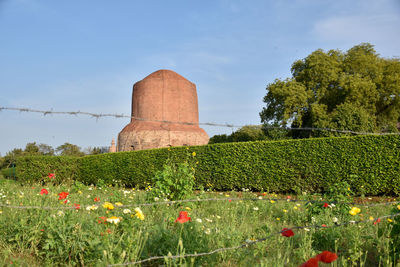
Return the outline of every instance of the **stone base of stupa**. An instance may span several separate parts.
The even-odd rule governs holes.
[[[176,146],[186,146],[203,145],[208,144],[209,138],[206,132],[202,129],[195,125],[189,125],[173,124],[150,122],[135,122],[127,125],[118,135],[118,151],[128,151],[149,149]]]

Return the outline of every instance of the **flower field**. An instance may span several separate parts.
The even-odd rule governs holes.
[[[23,185],[7,180],[0,180],[0,266],[121,266],[125,263],[141,262],[134,266],[319,266],[400,266],[398,233],[400,223],[396,213],[400,211],[399,203],[374,203],[366,197],[354,199],[350,192],[319,195],[303,192],[296,195],[278,195],[268,192],[215,192],[204,190],[195,191],[190,197],[191,201],[172,202],[151,195],[151,186],[144,191],[114,186],[94,187],[72,182],[59,185],[49,183]],[[380,198],[380,202],[396,200]]]

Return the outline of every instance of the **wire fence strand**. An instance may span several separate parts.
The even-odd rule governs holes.
[[[400,201],[396,201],[376,203],[366,203],[350,202],[346,202],[323,200],[306,200],[298,199],[266,198],[240,198],[220,198],[190,199],[171,201],[165,201],[142,203],[136,203],[124,205],[115,206],[115,208],[140,207],[145,206],[168,205],[178,204],[182,203],[199,202],[222,201],[269,201],[267,202],[275,201],[298,202],[304,202],[306,206],[307,204],[320,203],[326,203],[330,205],[334,204],[353,205],[368,207],[373,206],[379,206],[400,204]],[[77,206],[62,206],[58,207],[46,206],[32,206],[1,204],[0,202],[0,207],[6,208],[17,209],[32,209],[55,210],[60,210],[77,209]],[[84,209],[89,208],[94,206],[92,204],[87,206],[79,206],[79,209]]]
[[[194,125],[211,126],[221,127],[236,128],[241,128],[247,125],[239,125],[227,123],[223,124],[222,123],[204,122],[196,123],[190,122],[186,122],[163,120],[156,120],[121,114],[109,113],[96,113],[80,111],[64,111],[42,110],[27,108],[5,107],[0,107],[0,111],[4,110],[24,112],[39,113],[43,114],[45,116],[50,114],[63,115],[85,115],[90,116],[97,119],[104,117],[121,118],[128,118],[140,121],[145,121],[162,123],[171,124]],[[266,129],[288,130],[301,131],[324,131],[341,133],[345,134],[366,135],[400,135],[400,133],[387,133],[365,132],[360,132],[348,130],[344,130],[327,128],[305,127],[300,128],[286,127],[271,126],[263,125],[264,126],[257,126]]]
[[[156,256],[150,257],[149,258],[137,261],[118,264],[113,264],[107,265],[107,267],[120,266],[124,266],[140,264],[151,261],[155,260],[164,259],[174,259],[191,257],[195,257],[206,256],[225,251],[233,250],[237,250],[237,249],[250,247],[252,245],[265,241],[270,238],[276,235],[282,234],[282,232],[289,230],[294,230],[309,229],[313,228],[318,229],[331,228],[344,226],[352,224],[358,224],[362,223],[373,222],[367,220],[361,220],[357,221],[351,221],[339,224],[329,225],[331,226],[325,225],[326,226],[319,225],[301,226],[297,226],[276,232],[272,233],[266,237],[253,240],[248,239],[247,241],[237,246],[220,248],[207,252],[197,253],[178,255]],[[374,222],[378,222],[384,219],[394,218],[395,217],[400,216],[400,213],[394,213],[396,214],[387,215],[376,218]]]

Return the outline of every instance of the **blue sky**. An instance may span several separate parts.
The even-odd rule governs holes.
[[[259,113],[263,106],[262,98],[266,93],[265,87],[277,78],[289,78],[291,64],[319,48],[345,50],[363,42],[371,42],[382,57],[400,57],[400,0],[394,0],[277,0],[273,1],[263,0],[146,1],[126,0],[115,1],[97,0],[78,1],[30,0],[0,0],[0,106],[60,111],[84,111],[102,113],[130,114],[132,85],[156,70],[170,68],[196,84],[199,101],[200,122],[231,123],[240,125],[260,123]],[[24,148],[27,142],[45,143],[57,147],[67,141],[83,148],[97,146],[108,146],[112,140],[127,123],[129,119],[102,118],[98,120],[86,116],[46,115],[2,110],[0,114],[0,150],[1,156],[14,148]],[[204,126],[210,136],[233,131],[229,128]]]

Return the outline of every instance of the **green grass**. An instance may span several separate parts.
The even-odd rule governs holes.
[[[276,233],[267,240],[248,247],[195,258],[152,261],[142,266],[298,266],[324,250],[329,250],[338,254],[338,259],[329,266],[400,266],[398,251],[394,251],[393,241],[390,236],[393,227],[398,221],[389,222],[385,220],[375,225],[369,219],[395,212],[396,206],[361,207],[361,213],[352,217],[348,212],[351,207],[346,205],[337,205],[331,208],[322,208],[323,202],[306,208],[305,202],[278,201],[272,204],[269,200],[251,201],[228,201],[232,197],[267,198],[276,198],[274,194],[261,195],[249,192],[230,192],[226,193],[198,191],[191,197],[200,199],[214,197],[223,199],[222,201],[198,202],[169,205],[144,206],[140,207],[145,217],[144,221],[136,218],[134,209],[141,203],[149,202],[147,192],[115,187],[87,187],[81,184],[45,185],[22,186],[15,182],[2,180],[0,190],[0,204],[24,206],[72,207],[74,203],[82,205],[79,210],[14,209],[0,206],[0,266],[98,266],[142,260],[153,256],[172,255],[206,252],[225,247],[232,247],[279,232],[284,228],[307,225],[322,225],[333,226],[336,219],[339,223],[364,220],[363,223],[337,227],[317,229],[311,227],[305,230],[294,230],[295,235],[289,238]],[[120,202],[125,205],[133,205],[129,208],[132,213],[123,213],[124,208],[105,209],[101,205],[107,201],[113,203]],[[174,223],[180,211],[187,211],[192,221],[182,224]],[[103,223],[101,217],[109,217],[117,216],[122,220],[117,224]],[[69,192],[67,205],[57,198],[60,192]],[[320,197],[307,194],[292,198],[301,199],[311,199]],[[89,205],[97,205],[98,209],[89,211],[84,208]],[[44,196],[39,194],[42,188],[46,188],[50,194]],[[99,203],[93,200],[99,198]]]

